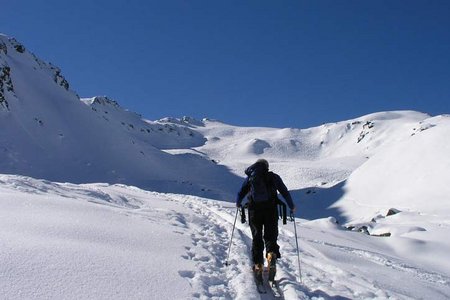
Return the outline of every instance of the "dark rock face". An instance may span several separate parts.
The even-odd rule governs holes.
[[[399,213],[401,211],[399,210],[394,208],[390,208],[392,209],[389,209],[386,215],[387,216],[391,216]]]
[[[0,41],[0,54],[2,53],[6,55],[7,53],[8,55],[8,49],[6,45],[3,41]]]
[[[14,90],[10,75],[10,68],[7,66],[2,66],[4,67],[0,67],[0,104],[4,109],[8,110],[9,106],[6,97],[5,93],[8,92],[13,92]]]
[[[19,44],[18,44],[14,46],[15,50],[20,53],[24,53],[25,51],[25,47],[23,45]]]
[[[68,82],[62,74],[61,76],[61,72],[58,68],[55,72],[54,79],[55,83],[59,84],[61,86],[66,90],[69,90],[69,84]]]

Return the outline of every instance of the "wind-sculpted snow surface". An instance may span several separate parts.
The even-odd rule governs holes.
[[[150,192],[123,185],[91,184],[87,185],[62,184],[22,177],[2,175],[0,179],[0,238],[1,244],[0,293],[4,299],[263,299],[274,299],[271,295],[259,295],[254,285],[250,259],[251,236],[248,225],[237,222],[228,265],[224,265],[236,209],[229,203],[191,196]],[[283,257],[279,262],[277,276],[284,299],[448,299],[450,295],[450,275],[448,271],[436,271],[431,264],[417,264],[413,252],[408,256],[399,256],[387,240],[344,230],[335,223],[333,218],[311,221],[297,219],[303,284],[299,283],[293,223],[280,227],[279,241]],[[445,258],[446,253],[432,258],[437,262]]]

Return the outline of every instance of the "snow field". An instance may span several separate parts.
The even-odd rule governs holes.
[[[154,193],[123,185],[92,184],[86,185],[60,184],[23,177],[2,175],[0,189],[2,208],[0,215],[1,264],[0,269],[0,294],[7,299],[174,299],[272,299],[271,294],[261,295],[256,292],[251,271],[250,251],[251,237],[249,226],[237,220],[228,266],[224,264],[226,257],[236,210],[233,204],[194,196]],[[278,263],[277,277],[285,299],[414,299],[419,298],[446,299],[450,294],[450,279],[448,273],[435,271],[427,265],[418,265],[408,257],[399,256],[388,240],[345,230],[334,223],[334,217],[314,221],[296,220],[298,228],[303,285],[298,283],[298,269],[293,224],[280,225],[279,242],[283,256]]]
[[[178,268],[193,268],[192,264],[184,260],[172,260],[184,250],[182,245],[190,243],[184,223],[182,207],[164,200],[159,197],[125,187],[109,187],[105,185],[81,186],[51,184],[19,178],[16,184],[6,186],[4,181],[1,188],[0,237],[1,244],[0,293],[2,299],[122,299],[126,298],[141,299],[169,299],[174,296],[182,299],[188,297],[189,286],[186,282],[178,279]],[[123,199],[122,204],[108,202],[105,196]],[[149,196],[154,203],[149,208],[144,205]],[[136,208],[130,208],[130,203]]]

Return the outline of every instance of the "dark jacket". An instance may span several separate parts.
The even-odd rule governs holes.
[[[277,190],[282,195],[286,202],[289,208],[292,210],[294,209],[294,204],[290,194],[287,188],[283,182],[280,176],[272,172],[268,172],[268,177],[270,184],[271,194],[274,199],[271,200],[277,200]],[[251,185],[250,187],[249,177],[247,177],[244,181],[240,190],[238,193],[236,203],[239,207],[241,205],[244,198],[250,191]],[[252,168],[258,168],[262,166],[255,164],[246,169],[245,173],[250,176]]]

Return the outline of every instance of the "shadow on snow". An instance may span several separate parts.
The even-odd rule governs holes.
[[[297,206],[297,211],[296,216],[304,219],[311,220],[325,218],[331,216],[335,217],[338,222],[342,224],[346,222],[346,219],[340,209],[332,206],[334,204],[343,196],[345,192],[344,188],[346,181],[343,181],[331,187],[313,187],[296,190],[291,191],[291,194]]]

